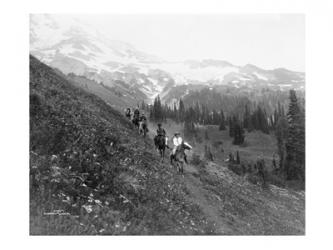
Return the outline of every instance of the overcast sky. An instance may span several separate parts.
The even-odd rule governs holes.
[[[243,65],[250,63],[268,69],[283,67],[293,70],[305,71],[305,15],[297,14],[225,14],[219,15],[81,15],[76,17],[84,22],[96,27],[113,39],[128,42],[143,51],[158,56],[167,60],[206,59],[217,59],[226,60],[237,65]]]

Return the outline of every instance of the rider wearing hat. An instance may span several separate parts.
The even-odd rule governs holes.
[[[125,112],[126,117],[129,119],[131,118],[131,109],[129,108],[127,108]]]
[[[156,136],[154,138],[155,145],[157,148],[157,145],[159,137],[161,137],[165,140],[165,144],[167,148],[169,148],[167,140],[166,132],[164,128],[162,128],[162,124],[160,123],[156,124],[158,125],[158,127],[156,131]]]
[[[158,129],[156,130],[157,134],[157,136],[161,136],[165,137],[166,135],[166,131],[165,131],[163,127],[162,129],[162,124],[160,123],[158,123]]]
[[[140,116],[140,113],[139,106],[137,106],[134,111],[134,119],[135,119],[139,120]]]
[[[142,113],[140,119],[140,121],[142,121],[146,122],[147,120],[147,119],[144,113]]]

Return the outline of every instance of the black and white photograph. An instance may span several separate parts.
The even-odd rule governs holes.
[[[205,14],[108,14],[29,13],[29,235],[305,235],[305,123],[306,83],[305,60],[305,15],[300,13]]]
[[[123,0],[83,0],[31,1],[13,0],[1,4],[0,26],[1,110],[1,179],[0,183],[1,249],[65,250],[70,249],[169,250],[173,249],[200,250],[228,249],[261,250],[332,249],[331,239],[333,219],[332,184],[332,105],[333,5],[329,0]]]

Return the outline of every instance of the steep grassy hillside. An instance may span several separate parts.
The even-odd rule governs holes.
[[[207,221],[198,207],[185,199],[185,186],[181,180],[182,178],[169,168],[160,164],[158,159],[152,152],[151,140],[139,138],[128,122],[116,111],[99,98],[73,85],[57,72],[30,56],[30,234],[207,234],[214,233],[214,229]]]
[[[95,81],[89,79],[82,76],[78,76],[73,74],[72,74],[65,76],[73,85],[81,88],[90,93],[94,94],[99,97],[112,107],[118,110],[124,110],[127,106],[134,107],[137,105],[138,101],[132,96],[124,94],[115,87],[113,88],[106,86]]]
[[[192,198],[191,200],[201,208],[209,220],[214,221],[214,226],[217,233],[231,235],[304,235],[305,231],[305,195],[304,191],[297,191],[290,189],[281,188],[274,185],[270,185],[263,190],[260,185],[255,185],[249,182],[246,176],[239,176],[229,170],[225,165],[212,162],[207,162],[203,164],[187,166],[185,170],[189,173],[185,181],[188,192],[188,196]]]

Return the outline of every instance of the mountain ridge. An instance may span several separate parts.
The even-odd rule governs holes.
[[[59,17],[52,15],[30,15],[30,52],[43,62],[62,71],[66,74],[71,73],[82,75],[103,84],[113,87],[117,86],[113,80],[119,80],[124,81],[151,102],[159,94],[163,94],[164,87],[193,84],[215,85],[246,86],[252,88],[277,86],[282,89],[304,89],[305,77],[304,72],[297,72],[282,68],[268,70],[249,64],[238,66],[224,60],[209,59],[168,62],[158,57],[138,50],[130,43],[110,39],[101,32],[77,20],[66,17],[62,21]],[[134,94],[129,92],[124,90],[124,94]]]

